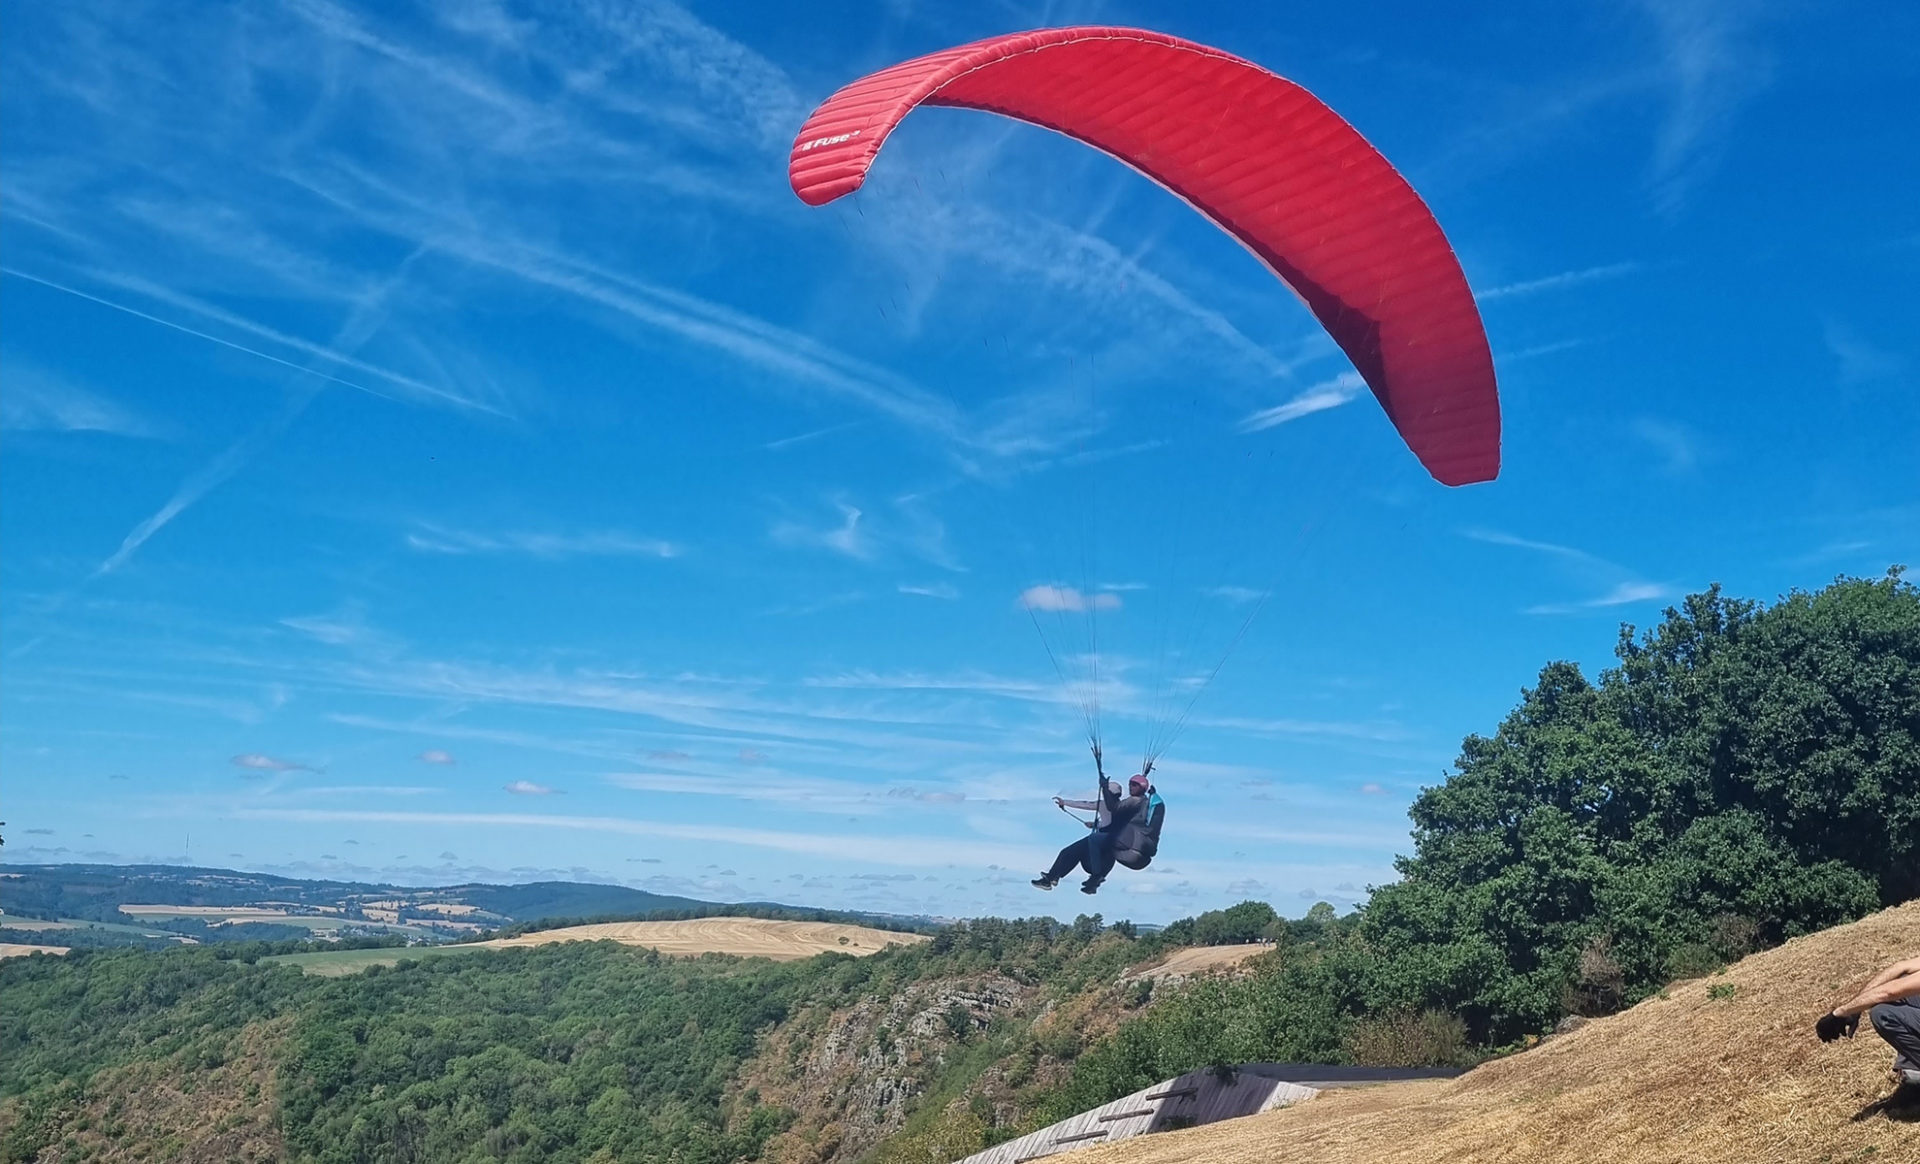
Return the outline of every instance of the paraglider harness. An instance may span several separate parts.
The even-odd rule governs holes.
[[[1146,869],[1156,853],[1165,816],[1165,802],[1149,781],[1147,800],[1142,809],[1113,840],[1116,846],[1115,863],[1134,870]],[[1100,748],[1096,744],[1093,749],[1098,777],[1099,798],[1104,798],[1107,783]],[[1063,804],[1058,804],[1060,809],[1088,829],[1097,829],[1098,816],[1093,820],[1085,820]],[[1148,759],[1139,774],[1149,778],[1154,762]],[[1122,840],[1130,842],[1126,847],[1119,847]]]

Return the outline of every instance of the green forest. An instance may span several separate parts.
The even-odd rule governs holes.
[[[1468,735],[1450,772],[1412,804],[1413,851],[1397,860],[1398,877],[1345,917],[1323,904],[1293,921],[1254,901],[1143,933],[1126,923],[977,920],[940,928],[929,942],[860,959],[835,954],[784,964],[711,955],[678,960],[608,943],[577,943],[428,959],[327,979],[259,960],[287,944],[89,951],[0,963],[0,1161],[165,1158],[181,1141],[149,1135],[136,1091],[238,1088],[233,1126],[252,1119],[261,1151],[300,1161],[612,1161],[726,1164],[760,1158],[783,1135],[825,1160],[915,1161],[952,1158],[1199,1066],[1260,1060],[1462,1066],[1527,1045],[1568,1015],[1605,1015],[1750,952],[1920,895],[1920,593],[1898,570],[1761,605],[1710,591],[1692,596],[1646,631],[1622,628],[1613,666],[1591,677],[1569,662],[1549,662],[1491,734]],[[1272,941],[1249,973],[1172,987],[1121,979],[1125,970],[1179,945]],[[806,1100],[805,1077],[828,1060],[906,1088],[904,1103],[863,1132],[858,1112]]]

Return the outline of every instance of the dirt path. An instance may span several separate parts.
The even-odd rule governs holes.
[[[509,948],[568,941],[614,940],[624,944],[651,947],[666,955],[690,956],[713,952],[752,957],[764,957],[779,961],[804,959],[827,951],[863,956],[876,953],[890,945],[908,945],[928,940],[924,935],[894,932],[847,924],[740,918],[709,918],[679,921],[605,923],[542,931],[476,944]]]

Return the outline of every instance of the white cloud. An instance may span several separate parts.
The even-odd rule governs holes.
[[[313,400],[314,392],[310,390],[295,393],[276,414],[184,479],[169,499],[156,511],[138,524],[126,535],[118,548],[97,566],[92,576],[96,579],[112,573],[127,563],[147,541],[205,496],[242,469],[286,431]]]
[[[1834,321],[1827,321],[1824,331],[1825,346],[1837,361],[1840,383],[1850,386],[1898,377],[1906,370],[1907,361],[1899,355],[1876,346],[1845,325]]]
[[[1331,379],[1311,386],[1282,404],[1252,413],[1239,423],[1239,432],[1253,433],[1284,424],[1308,415],[1342,406],[1358,396],[1367,386],[1358,372],[1345,372]]]
[[[638,556],[668,559],[680,556],[683,551],[675,543],[613,531],[573,533],[508,532],[493,534],[455,530],[424,524],[406,538],[408,546],[420,551],[452,555],[516,553],[551,559],[588,556]]]
[[[1526,608],[1525,613],[1537,615],[1562,615],[1632,604],[1668,600],[1675,596],[1673,587],[1647,582],[1622,582],[1604,594],[1587,600],[1573,603],[1543,604]]]
[[[1525,608],[1524,613],[1536,615],[1563,615],[1669,598],[1675,593],[1673,587],[1643,579],[1632,571],[1597,555],[1570,546],[1524,538],[1498,531],[1471,529],[1462,531],[1464,537],[1485,543],[1527,550],[1560,561],[1573,577],[1588,587],[1605,586],[1602,593],[1585,600],[1539,604]]]
[[[1757,24],[1765,16],[1764,5],[1706,0],[1639,0],[1639,5],[1654,22],[1659,44],[1659,67],[1671,105],[1656,137],[1650,176],[1656,206],[1664,212],[1675,212],[1694,186],[1703,179],[1724,153],[1735,116],[1743,105],[1766,89],[1773,76],[1771,55],[1756,40]]]
[[[310,766],[300,763],[281,759],[260,753],[244,753],[232,757],[231,763],[238,767],[251,771],[283,772],[292,771],[315,771]]]
[[[417,759],[422,762],[438,765],[454,765],[456,761],[454,756],[445,750],[435,749],[430,749],[419,754]]]
[[[1531,295],[1542,292],[1559,290],[1592,282],[1622,277],[1643,269],[1639,262],[1619,262],[1567,271],[1543,277],[1501,285],[1479,291],[1475,296],[1477,300],[1484,302]]]
[[[332,646],[368,643],[374,636],[356,612],[338,615],[317,615],[297,616],[281,619],[279,624],[307,635],[317,641]]]
[[[1027,588],[1019,594],[1018,605],[1030,611],[1073,613],[1120,609],[1123,601],[1118,594],[1106,591],[1084,594],[1076,588],[1053,585],[1038,585]]]
[[[1685,426],[1674,422],[1641,417],[1633,423],[1633,434],[1664,457],[1666,471],[1675,474],[1685,473],[1697,467],[1700,457],[1698,438]]]
[[[1205,588],[1203,593],[1229,602],[1243,604],[1264,600],[1271,591],[1232,585],[1224,585]]]
[[[848,421],[799,434],[767,442],[761,447],[767,451],[778,451],[805,443],[858,426],[862,422],[856,421]]]
[[[903,583],[898,586],[898,592],[902,594],[948,600],[957,599],[960,595],[957,588],[948,583],[912,584]]]
[[[1462,530],[1464,537],[1490,544],[1520,548],[1571,560],[1601,565],[1606,565],[1604,560],[1582,550],[1562,545],[1524,538],[1499,531],[1476,529]]]
[[[1502,367],[1511,363],[1528,360],[1579,348],[1586,345],[1589,341],[1582,339],[1571,339],[1540,344],[1495,354],[1495,367]]]
[[[119,548],[96,568],[92,577],[98,579],[122,567],[148,540],[201,499],[236,474],[288,430],[316,398],[325,384],[308,380],[297,385],[280,408],[252,430],[184,479],[167,502],[127,534]],[[388,302],[422,251],[417,249],[371,287],[360,292],[350,303],[350,310],[324,349],[315,349],[316,354],[346,353],[339,358],[347,359],[381,328],[388,316]],[[446,398],[449,394],[431,389],[429,394]]]
[[[947,838],[811,833],[597,816],[576,816],[524,813],[422,812],[240,808],[233,815],[243,819],[266,819],[320,823],[388,823],[415,826],[488,826],[509,829],[538,828],[648,836],[751,847],[807,855],[916,868],[944,868],[954,863],[955,851]],[[966,847],[969,860],[1022,868],[1032,863],[1035,855],[1028,847],[996,845],[974,841]]]
[[[0,428],[18,431],[98,432],[122,436],[149,438],[160,435],[154,426],[122,406],[32,364],[8,359],[0,370],[0,380],[4,380],[5,392],[0,394]]]
[[[1409,739],[1407,729],[1390,722],[1302,720],[1289,718],[1265,718],[1214,716],[1193,718],[1193,726],[1269,735],[1334,738],[1381,743],[1399,742]]]
[[[818,528],[791,521],[778,523],[771,533],[776,543],[788,546],[822,548],[859,560],[867,560],[874,556],[874,547],[861,531],[862,510],[844,503],[835,503],[842,519],[838,525]]]
[[[347,387],[373,396],[386,397],[389,393],[320,369],[319,364],[330,364],[366,373],[417,397],[442,400],[466,408],[502,415],[497,407],[357,359],[342,350],[338,339],[331,345],[320,345],[267,327],[207,303],[125,273],[95,271],[90,273],[100,280],[168,304],[311,357],[306,364],[267,352],[29,272],[6,266],[0,273],[33,282],[51,289],[288,369],[306,378]]]
[[[556,790],[548,786],[527,780],[515,780],[503,786],[505,791],[515,795],[536,796],[545,796],[554,794]]]
[[[900,799],[923,803],[963,803],[968,799],[965,793],[945,790],[896,787],[888,790],[886,794],[889,798]]]

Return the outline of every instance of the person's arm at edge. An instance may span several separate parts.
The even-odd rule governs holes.
[[[1920,959],[1913,959],[1887,968],[1891,971],[1901,971],[1902,966],[1908,968],[1892,977],[1886,977],[1884,971],[1847,1002],[1835,1007],[1830,1013],[1838,1017],[1849,1018],[1880,1004],[1920,994]]]
[[[1920,955],[1895,962],[1879,971],[1861,989],[1862,993],[1900,977],[1920,972]]]

